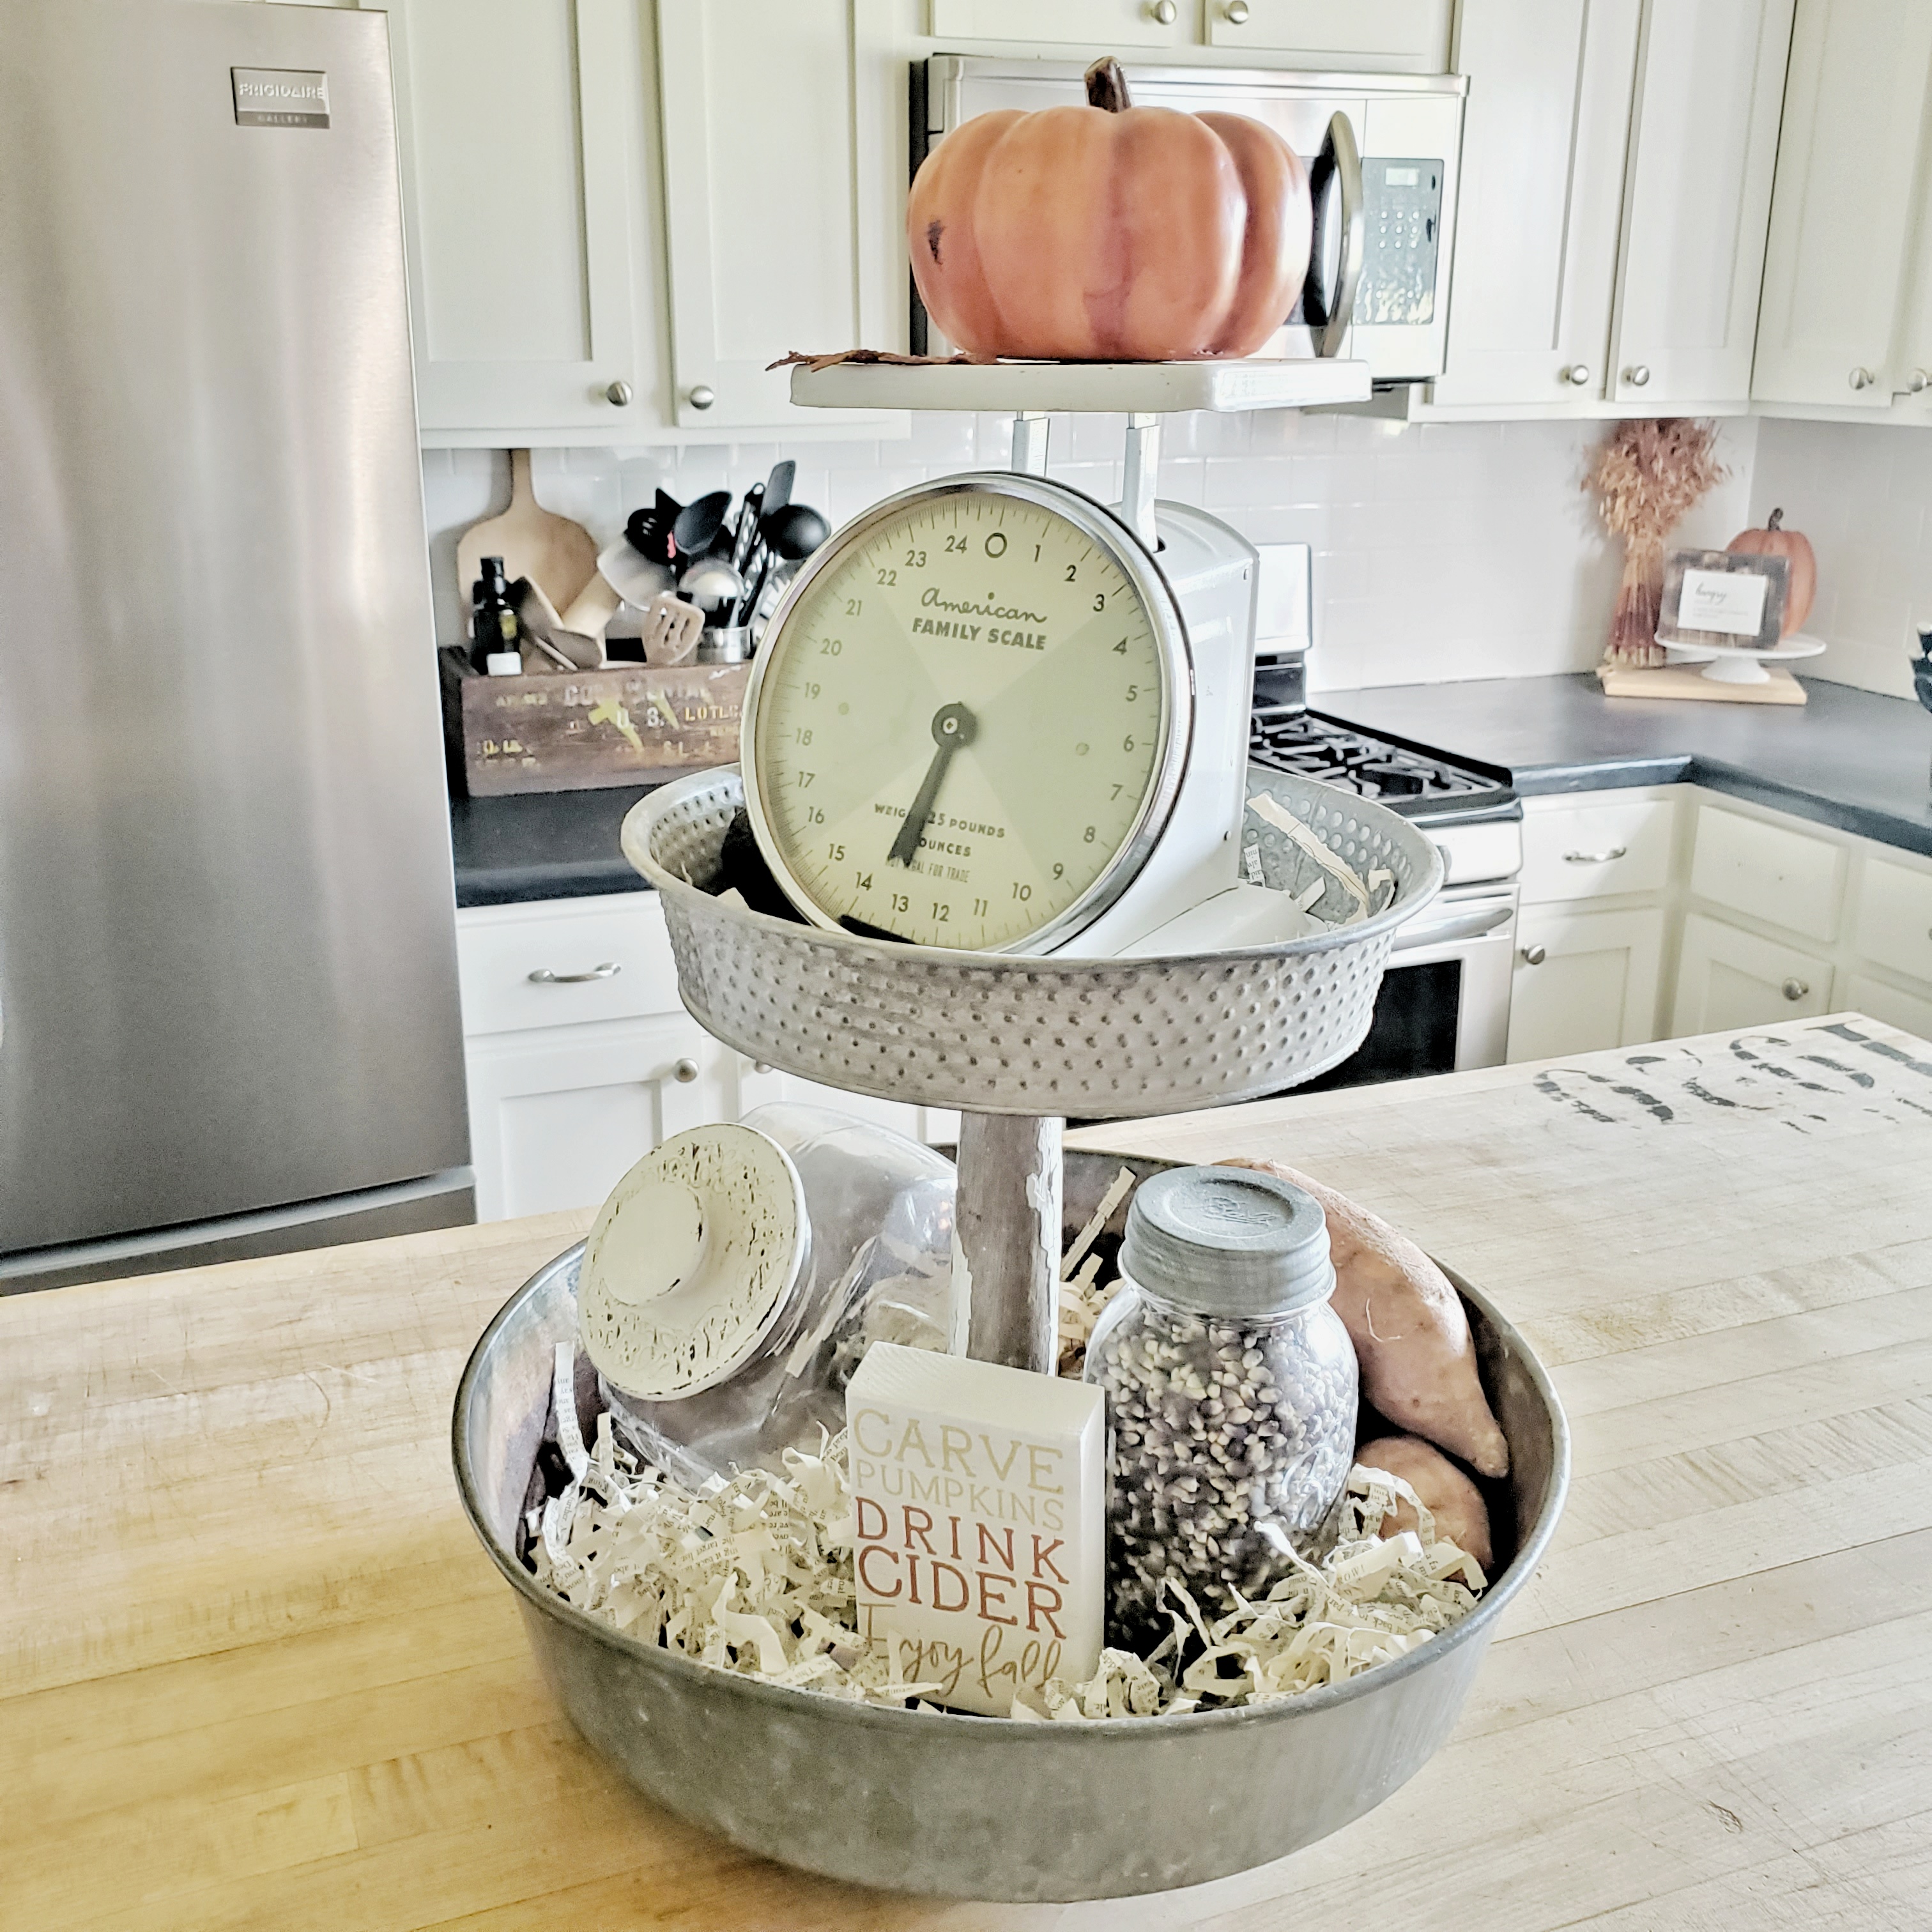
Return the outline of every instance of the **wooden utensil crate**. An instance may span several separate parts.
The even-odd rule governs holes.
[[[626,785],[736,761],[748,664],[694,664],[667,668],[622,664],[586,671],[527,672],[518,676],[490,677],[476,673],[460,650],[441,652],[446,736],[452,776],[474,796]]]

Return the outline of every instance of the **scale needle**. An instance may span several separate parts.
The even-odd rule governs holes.
[[[937,748],[916,797],[890,849],[887,861],[910,866],[936,802],[938,793],[955,752],[973,742],[978,726],[974,714],[964,704],[956,703],[943,706],[934,716],[930,728]]]

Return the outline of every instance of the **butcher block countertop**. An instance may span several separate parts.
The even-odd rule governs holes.
[[[653,1810],[574,1740],[536,1678],[512,1599],[460,1516],[449,1468],[449,1413],[460,1367],[489,1314],[539,1264],[585,1230],[587,1211],[14,1298],[0,1304],[0,1915],[7,1932],[339,1932],[422,1928],[859,1932],[878,1928],[1396,1928],[1396,1932],[1922,1925],[1932,1892],[1932,1047],[1854,1016],[1093,1132],[1085,1144],[1196,1159],[1240,1152],[1286,1156],[1378,1210],[1486,1289],[1550,1364],[1575,1433],[1569,1506],[1541,1574],[1511,1607],[1452,1742],[1379,1810],[1292,1859],[1186,1893],[1070,1908],[950,1904],[859,1892],[754,1861]]]

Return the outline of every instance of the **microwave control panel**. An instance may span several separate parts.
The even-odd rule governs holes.
[[[1354,320],[1359,324],[1426,324],[1433,320],[1444,168],[1440,160],[1372,156],[1361,159],[1366,231],[1365,261],[1354,303]]]

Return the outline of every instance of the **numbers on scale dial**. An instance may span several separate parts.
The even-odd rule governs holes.
[[[1133,832],[1155,777],[1166,688],[1153,620],[1116,562],[1075,525],[1046,507],[995,494],[963,494],[913,504],[822,572],[795,606],[764,679],[754,752],[768,826],[794,878],[823,911],[922,944],[973,950],[1010,945],[1053,921],[1094,885]]]

